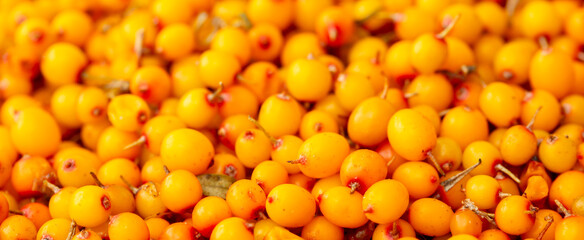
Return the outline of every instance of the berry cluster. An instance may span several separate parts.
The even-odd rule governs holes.
[[[581,0],[74,0],[2,0],[0,10],[0,240],[72,240],[76,239],[147,240],[203,239],[218,240],[334,240],[349,239],[398,240],[426,239],[447,240],[584,240],[584,156],[584,7]]]

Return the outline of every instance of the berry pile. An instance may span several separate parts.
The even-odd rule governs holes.
[[[584,167],[584,6],[581,0],[32,0],[2,0],[0,10],[0,240],[67,240],[82,239],[141,240],[200,239],[223,240],[339,240],[344,239],[373,240],[512,240],[584,240]]]

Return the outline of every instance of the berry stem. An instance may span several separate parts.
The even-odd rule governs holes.
[[[404,93],[404,98],[407,99],[408,99],[417,95],[419,94],[416,92],[412,92],[414,93]]]
[[[250,116],[248,116],[248,120],[252,122],[256,127],[266,135],[272,144],[272,145],[274,148],[277,144],[277,139],[276,139],[267,132],[263,126],[261,126],[257,120]]]
[[[145,35],[145,29],[143,28],[141,28],[137,30],[135,35],[134,50],[135,53],[138,61],[141,59],[143,51],[143,46]]]
[[[67,236],[66,240],[72,240],[76,232],[77,225],[75,221],[73,220],[72,219],[68,235]]]
[[[537,39],[541,49],[544,50],[548,50],[549,48],[549,44],[548,39],[544,36],[539,36],[541,37],[537,37],[539,38]]]
[[[461,16],[461,14],[457,14],[450,22],[441,32],[436,35],[436,38],[440,39],[444,39],[448,34],[454,27],[455,25],[458,21]]]
[[[59,193],[58,192],[62,189],[60,188],[54,184],[49,182],[50,181],[44,180],[43,181],[44,186],[53,192],[53,194]]]
[[[554,221],[552,214],[548,215],[543,219],[547,222],[546,224],[542,230],[538,235],[536,238],[536,240],[542,240],[545,234],[551,226]]]
[[[353,181],[351,182],[350,182],[348,187],[350,187],[350,193],[352,194],[358,190],[361,186],[358,181]]]
[[[508,169],[502,165],[501,164],[497,164],[496,166],[495,164],[495,169],[504,173],[507,175],[518,184],[520,184],[520,179]]]
[[[555,201],[554,199],[554,203],[558,206],[558,212],[559,212],[563,213],[565,218],[573,215],[572,214],[568,209],[565,208],[565,207],[560,201],[556,199]]]
[[[170,173],[170,171],[166,165],[163,165],[163,169],[166,175],[169,175]]]
[[[491,223],[491,224],[496,225],[496,223],[493,218],[496,216],[492,213],[489,213],[479,210],[477,206],[471,200],[467,198],[462,201],[463,207],[463,208],[468,209],[472,211],[480,217],[484,218],[485,219]]]
[[[392,239],[399,239],[400,236],[399,231],[397,225],[397,220],[393,222],[392,227],[392,231],[390,233],[390,237],[391,235]]]
[[[516,9],[520,1],[521,0],[507,0],[506,6],[505,6],[507,13],[510,19],[514,14]]]
[[[535,122],[536,117],[542,108],[542,106],[539,106],[536,110],[526,127],[529,131],[532,131],[532,128]]]
[[[482,163],[482,160],[479,158],[477,163],[461,172],[441,182],[440,184],[444,189],[445,192],[447,192],[459,182],[467,175]]]
[[[382,91],[380,95],[381,100],[382,99],[386,99],[388,93],[389,87],[389,80],[388,78],[384,76],[384,86]]]
[[[127,145],[122,149],[125,150],[141,145],[146,142],[146,137],[147,136],[143,135],[135,141]]]
[[[437,160],[433,155],[431,151],[429,151],[428,150],[427,155],[430,160],[430,161],[434,166],[440,175],[441,177],[445,175],[445,173],[441,167],[440,166]]]
[[[139,188],[137,188],[130,183],[123,175],[120,175],[121,180],[126,184],[133,194],[136,195],[139,190]]]
[[[92,177],[97,185],[98,186],[102,188],[105,188],[105,185],[99,180],[97,176],[94,172],[90,172],[91,177]]]
[[[23,212],[15,210],[9,210],[9,213],[12,214],[19,215],[23,215]]]
[[[512,194],[503,192],[499,192],[498,194],[499,198],[503,199],[504,198],[511,196],[512,196]]]
[[[224,86],[223,82],[219,82],[219,86],[212,94],[207,96],[209,102],[212,103],[216,103],[220,101],[220,95],[224,89]]]

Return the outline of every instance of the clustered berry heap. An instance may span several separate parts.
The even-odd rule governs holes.
[[[229,240],[343,240],[429,240],[584,240],[584,7],[581,0],[132,0],[4,0],[0,2],[0,220],[0,240],[75,240],[80,239],[143,240],[196,239]]]

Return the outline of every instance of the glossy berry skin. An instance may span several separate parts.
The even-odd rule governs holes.
[[[203,173],[208,167],[214,155],[214,149],[212,144],[207,137],[197,130],[182,128],[169,132],[162,141],[160,151],[162,158],[163,164],[167,166],[171,170],[184,169],[196,174]],[[192,149],[198,149],[194,153]]]
[[[336,187],[332,187],[323,194],[319,204],[319,207],[322,213],[329,221],[338,226],[346,228],[356,228],[365,224],[368,220],[362,210],[362,195],[357,192],[351,193],[350,187],[338,186]]]
[[[373,97],[365,100],[355,107],[351,113],[347,126],[347,130],[350,138],[357,143],[364,146],[374,146],[382,142],[387,137],[384,133],[391,117],[397,110],[394,106],[387,101],[378,97]]]
[[[27,154],[35,156],[49,156],[53,154],[57,151],[58,146],[61,142],[61,133],[56,121],[48,112],[40,108],[27,108],[18,113],[15,124],[11,128],[11,132],[12,142],[20,154]],[[30,136],[36,136],[37,140],[35,141],[30,141]]]
[[[393,174],[393,179],[398,181],[402,183],[408,190],[409,195],[412,199],[416,199],[428,197],[435,192],[439,185],[439,177],[437,172],[434,167],[427,163],[423,162],[407,162],[402,164],[397,168]]]
[[[321,41],[328,45],[332,47],[338,47],[346,43],[350,39],[353,34],[354,26],[351,18],[345,17],[348,15],[343,8],[339,7],[329,7],[321,12],[319,16],[316,20],[315,30]]]
[[[434,127],[430,121],[414,110],[408,109],[402,109],[395,113],[391,118],[388,124],[387,134],[390,143],[399,155],[411,161],[420,161],[425,159],[429,151],[433,148],[436,143],[436,135]]]
[[[32,221],[25,217],[20,215],[14,215],[5,219],[0,225],[0,238],[5,239],[35,239],[37,230],[35,226]]]
[[[269,192],[266,202],[266,209],[269,217],[280,226],[289,227],[299,227],[307,225],[313,218],[316,211],[316,203],[314,198],[310,192],[303,188],[292,184],[282,184],[277,186]]]
[[[213,196],[202,198],[195,206],[192,213],[193,227],[200,233],[205,237],[209,237],[216,224],[223,220],[227,218],[232,217],[232,213],[230,208],[226,201],[222,198]]]
[[[268,133],[274,138],[278,138],[285,135],[293,135],[298,131],[302,115],[297,101],[291,96],[282,93],[268,97],[262,104],[258,116],[258,121],[261,126],[265,128]]]
[[[224,220],[218,223],[216,227],[214,228],[212,233],[209,239],[212,240],[220,240],[235,239],[250,240],[254,239],[253,231],[246,222],[245,220],[237,217],[231,217]]]
[[[417,200],[411,204],[409,211],[409,218],[413,228],[419,233],[430,236],[441,236],[447,234],[450,230],[450,223],[451,219],[454,214],[449,206],[439,200],[430,198],[423,198]],[[433,216],[432,218],[428,218],[428,216]]]
[[[171,172],[162,182],[159,190],[161,199],[164,205],[171,211],[179,213],[184,211],[194,206],[202,197],[202,189],[200,183],[194,174],[186,170],[179,169]]]
[[[226,201],[233,214],[233,216],[244,219],[249,220],[253,219],[259,216],[259,213],[264,210],[266,203],[266,194],[261,187],[251,180],[247,179],[241,179],[232,184],[229,188],[226,195]]]
[[[88,227],[96,227],[107,222],[108,219],[111,212],[111,202],[109,194],[103,189],[96,186],[88,185],[77,189],[72,195],[69,207],[69,211],[71,219],[77,222],[78,225]],[[87,213],[93,213],[88,216]]]
[[[535,215],[532,211],[532,207],[531,202],[524,197],[520,196],[511,196],[506,198],[505,198],[497,205],[495,213],[495,220],[499,228],[506,233],[513,235],[517,235],[525,233],[530,230],[534,223],[535,219]]]
[[[377,182],[370,187],[363,195],[362,207],[367,218],[379,224],[385,224],[393,222],[399,219],[406,211],[409,203],[409,196],[407,188],[397,180],[386,179]]]
[[[376,152],[371,150],[361,149],[351,153],[346,157],[341,166],[340,173],[341,183],[346,186],[363,194],[370,186],[379,181],[385,179],[387,172],[386,161]]]
[[[300,101],[306,101],[315,102],[325,97],[331,89],[332,83],[332,78],[326,65],[317,60],[311,59],[297,59],[289,65],[289,69],[287,70],[286,85],[292,96]]]
[[[298,151],[297,160],[301,172],[308,177],[319,178],[327,177],[333,175],[339,171],[343,161],[349,153],[349,145],[346,139],[337,133],[319,133],[306,140],[300,147]]]
[[[146,240],[150,239],[150,236],[146,222],[139,216],[133,213],[128,212],[122,213],[112,216],[108,224],[108,235],[110,239],[117,239],[130,238],[140,240]]]
[[[566,239],[579,239],[584,237],[584,233],[582,233],[581,229],[584,224],[584,217],[580,216],[570,216],[562,220],[557,224],[555,232],[555,239],[561,240]]]
[[[343,239],[344,235],[343,228],[335,225],[329,221],[323,216],[316,216],[305,226],[302,229],[301,237],[305,239],[324,239],[339,240]]]
[[[576,164],[577,160],[577,144],[573,141],[567,138],[559,136],[553,135],[548,135],[540,144],[538,154],[541,160],[541,161],[548,170],[557,173],[562,173],[568,171]]]
[[[84,52],[75,45],[68,43],[57,43],[52,45],[45,51],[41,65],[41,71],[46,80],[49,85],[58,86],[77,82],[82,69],[88,64],[88,60]]]

